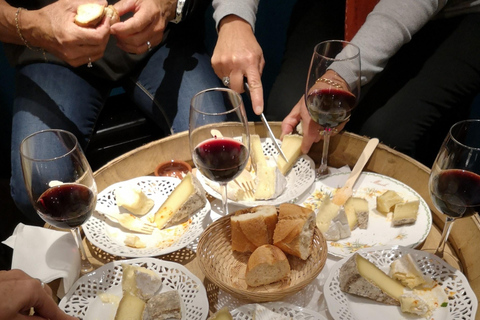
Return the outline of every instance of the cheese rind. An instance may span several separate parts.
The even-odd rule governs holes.
[[[400,226],[406,224],[411,224],[416,222],[419,206],[419,200],[415,200],[417,201],[412,201],[404,203],[399,203],[395,205],[393,213],[392,222],[393,226]]]
[[[332,202],[327,195],[317,210],[316,224],[319,229],[327,240],[334,241],[342,239],[351,236],[351,231],[348,222],[348,220],[343,207],[337,205]]]
[[[182,319],[181,304],[181,298],[177,290],[171,290],[156,295],[150,299],[148,301],[143,312],[143,320],[153,320]]]
[[[155,214],[154,221],[158,228],[161,229],[168,227],[181,222],[186,219],[205,206],[206,202],[205,192],[198,179],[189,172],[180,182]]]
[[[284,160],[282,156],[278,156],[277,165],[280,171],[284,175],[286,175],[296,162],[302,153],[301,148],[303,137],[299,135],[294,134],[284,135],[282,142],[281,149],[285,155],[288,160],[288,163]]]
[[[349,223],[350,230],[354,230],[356,228],[365,229],[368,227],[369,213],[368,202],[366,199],[355,197],[350,197],[344,205],[345,212]]]
[[[133,295],[145,301],[153,297],[160,289],[162,285],[161,279],[156,272],[145,268],[133,265],[126,264],[122,264],[123,272],[122,282],[122,286],[123,292]]]
[[[354,253],[340,269],[339,274],[340,289],[345,292],[361,296],[383,303],[394,305],[400,305],[400,296],[404,294],[404,287],[400,282],[391,278],[372,263],[358,253]]]
[[[398,203],[404,202],[403,201],[403,200],[395,191],[391,190],[387,190],[386,192],[381,195],[377,197],[377,209],[379,212],[386,213],[391,212],[394,206]]]

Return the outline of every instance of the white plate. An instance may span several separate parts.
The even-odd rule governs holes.
[[[447,307],[438,307],[429,320],[447,320],[462,319],[466,320],[475,319],[478,301],[465,276],[459,271],[450,266],[446,262],[432,254],[410,248],[398,246],[384,246],[359,250],[359,253],[385,272],[393,261],[403,255],[410,253],[424,273],[429,275],[450,293]],[[349,258],[344,258],[333,266],[324,286],[324,293],[330,315],[336,320],[349,320],[358,319],[381,320],[387,319],[384,315],[388,314],[388,319],[426,319],[423,317],[402,313],[400,307],[382,304],[369,299],[345,293],[339,289],[339,269]]]
[[[245,207],[251,207],[261,205],[277,205],[294,200],[305,192],[310,187],[311,187],[315,179],[315,165],[313,160],[307,155],[301,155],[286,176],[287,184],[285,190],[279,197],[269,200],[247,201],[234,201],[230,199],[228,200],[229,204],[233,204]],[[261,138],[261,140],[263,151],[266,156],[275,158],[279,156],[278,152],[270,138]],[[207,178],[197,169],[197,176],[200,181],[207,192],[215,198],[221,200],[223,196],[206,183]],[[280,146],[281,146],[281,141],[277,140]]]
[[[326,318],[318,313],[307,309],[292,305],[288,303],[280,302],[270,302],[268,303],[261,303],[261,305],[270,310],[284,316],[291,317],[291,319],[300,320],[326,320]],[[231,313],[234,320],[252,320],[256,308],[256,304],[248,304],[240,307],[232,311]]]
[[[359,197],[364,198],[368,201],[370,212],[368,225],[367,229],[361,229],[357,228],[353,230],[350,237],[335,241],[327,241],[328,249],[329,254],[339,257],[345,257],[354,252],[360,249],[369,247],[387,245],[398,245],[414,248],[424,241],[429,233],[432,225],[432,220],[431,213],[427,204],[421,196],[413,189],[399,181],[389,177],[374,173],[362,172],[354,186],[353,195]],[[381,213],[376,210],[376,197],[388,190],[395,190],[404,200],[420,200],[420,204],[417,217],[415,224],[392,227],[391,218],[391,212],[387,215]],[[335,190],[343,186],[347,179],[350,173],[344,172],[330,175],[321,180],[316,182],[315,191],[306,198],[298,201],[304,206],[315,209],[320,205],[323,195],[332,196]]]
[[[59,302],[59,307],[69,315],[77,317],[81,320],[113,320],[119,303],[103,303],[99,295],[105,293],[108,295],[117,297],[117,302],[122,298],[122,291],[121,284],[123,272],[122,263],[138,265],[157,272],[162,279],[163,284],[160,291],[177,290],[180,295],[182,302],[182,319],[189,320],[204,320],[208,315],[209,311],[207,294],[202,282],[194,275],[183,266],[177,263],[151,258],[140,258],[128,260],[111,262],[80,278],[72,287],[63,299]]]
[[[191,217],[192,221],[185,232],[179,232],[181,236],[174,236],[173,231],[181,227],[175,226],[166,230],[154,230],[153,235],[148,235],[131,232],[117,224],[112,222],[102,214],[96,213],[82,226],[86,236],[91,243],[104,251],[117,256],[130,257],[145,257],[162,255],[176,251],[190,244],[203,232],[204,228],[203,221],[206,215],[210,213],[211,208],[208,200],[206,205]],[[155,204],[151,210],[142,219],[146,221],[150,215],[153,215],[160,207],[169,195],[181,181],[177,178],[167,177],[163,177],[145,176],[114,184],[105,189],[98,194],[96,210],[99,212],[117,214],[125,209],[117,207],[114,192],[115,189],[126,184],[135,184],[139,186],[147,197],[154,200]],[[134,248],[126,246],[124,242],[128,235],[136,235],[146,244],[146,248]]]

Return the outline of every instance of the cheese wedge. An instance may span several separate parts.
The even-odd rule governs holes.
[[[335,241],[351,236],[351,231],[348,222],[348,220],[343,207],[337,205],[332,202],[327,195],[317,210],[316,224],[319,229],[327,240]]]
[[[243,170],[241,174],[235,179],[227,183],[227,198],[234,201],[254,201],[255,199],[253,192],[246,192],[244,188],[238,184],[244,181],[254,181],[255,178],[253,176],[249,171]],[[220,194],[223,194],[223,186],[216,182],[208,179],[204,179],[205,183],[215,191]]]
[[[396,204],[394,208],[392,222],[393,226],[400,226],[406,224],[411,224],[416,222],[419,206],[419,200],[414,201],[410,201],[405,203],[400,203]]]
[[[177,319],[179,320],[182,319],[181,304],[181,298],[177,290],[171,290],[156,295],[149,300],[146,305],[143,314],[143,320],[172,319],[170,320]]]
[[[354,253],[340,269],[339,274],[340,289],[345,292],[364,297],[383,303],[400,306],[400,298],[404,293],[404,286],[398,281],[391,278],[372,263],[357,253]]]
[[[433,287],[433,282],[431,278],[427,278],[421,271],[413,258],[410,254],[406,254],[392,262],[390,266],[390,271],[389,273],[392,278],[398,280],[405,286],[412,289],[421,285],[425,285],[429,287]]]
[[[252,319],[255,320],[288,320],[293,319],[289,316],[285,316],[276,312],[270,310],[263,306],[259,304],[255,304],[255,311]]]
[[[137,297],[145,301],[153,297],[160,289],[162,285],[162,281],[158,274],[152,270],[147,269],[143,267],[136,266],[127,264],[122,264],[123,271],[122,284],[122,288],[123,292]]]
[[[387,213],[391,212],[396,204],[403,202],[403,199],[396,192],[392,190],[388,190],[377,198],[377,210],[382,213]]]
[[[350,230],[354,230],[355,228],[366,229],[368,225],[369,215],[368,201],[362,198],[354,197],[350,197],[344,205],[344,209],[347,217]]]
[[[210,320],[233,320],[233,318],[227,307],[223,307],[207,319]]]
[[[168,227],[183,221],[205,206],[206,202],[205,192],[198,179],[189,172],[180,182],[155,214],[154,221],[153,221],[159,229],[163,229],[164,227]]]
[[[284,157],[279,156],[277,160],[277,165],[283,175],[286,175],[296,162],[302,153],[301,150],[301,146],[303,138],[301,135],[292,134],[288,135],[284,135],[282,143],[281,148],[285,155],[288,160],[288,164],[283,158]]]
[[[287,182],[286,178],[283,176],[277,167],[265,166],[257,166],[256,177],[256,186],[254,196],[255,200],[265,200],[274,199],[281,195],[285,189]]]
[[[120,302],[114,318],[116,320],[142,320],[142,316],[145,306],[145,302],[141,299],[135,296],[125,292]]]
[[[259,166],[267,166],[267,161],[262,149],[261,141],[259,135],[255,134],[251,134],[250,137],[251,151],[250,149],[251,156],[251,160],[254,169],[256,173]]]
[[[154,200],[150,199],[145,195],[140,187],[136,185],[127,185],[117,188],[114,192],[117,206],[125,208],[133,214],[137,216],[142,216],[149,212],[152,208],[154,204]]]

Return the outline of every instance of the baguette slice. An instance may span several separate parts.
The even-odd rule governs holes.
[[[91,28],[96,27],[102,20],[105,15],[110,19],[110,24],[112,25],[120,20],[118,13],[112,4],[106,7],[102,5],[95,3],[85,3],[87,4],[82,4],[77,7],[77,13],[74,22],[78,25],[82,27],[86,27]]]
[[[316,224],[314,211],[304,207],[293,204],[285,203],[280,205],[279,210],[278,222],[275,229],[273,240],[273,244],[281,249],[285,252],[305,260],[310,256],[312,249],[314,230]]]
[[[246,282],[249,286],[256,287],[273,283],[284,279],[288,277],[290,273],[290,266],[287,258],[282,250],[275,246],[267,244],[259,247],[252,253],[247,263],[246,276]]]
[[[237,211],[231,218],[231,230],[232,250],[240,252],[253,252],[258,247],[265,244],[272,244],[275,227],[278,219],[277,216],[277,210],[275,206],[268,205],[265,205]]]

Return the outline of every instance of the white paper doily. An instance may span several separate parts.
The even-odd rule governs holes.
[[[99,294],[106,293],[110,295],[115,295],[121,298],[122,294],[121,284],[123,272],[122,263],[141,266],[158,273],[161,278],[163,283],[161,292],[172,290],[177,290],[180,295],[182,302],[182,319],[189,320],[202,320],[206,319],[209,313],[208,300],[205,288],[200,280],[183,266],[177,263],[151,258],[139,258],[137,259],[111,262],[80,278],[72,287],[63,299],[59,302],[59,307],[69,315],[77,317],[81,320],[113,320],[118,304],[114,303],[103,303],[99,297]]]
[[[307,155],[301,155],[289,172],[286,175],[287,184],[285,189],[279,197],[269,200],[247,201],[234,201],[230,199],[228,200],[229,204],[233,204],[244,207],[250,207],[262,205],[278,205],[287,202],[294,201],[310,187],[311,187],[315,179],[315,165],[313,160]],[[271,157],[275,158],[279,156],[278,152],[270,138],[261,138],[262,147],[265,155]],[[207,192],[217,199],[222,200],[222,195],[216,191],[206,183],[206,178],[198,169],[196,174],[198,178]],[[280,146],[282,142],[277,140]]]
[[[329,254],[339,257],[345,257],[360,249],[370,247],[388,245],[392,246],[397,245],[408,247],[416,247],[425,240],[429,233],[432,226],[432,219],[430,210],[424,199],[414,190],[410,187],[399,181],[390,177],[370,172],[362,172],[354,186],[353,191],[353,195],[367,200],[370,212],[368,225],[367,229],[363,229],[355,228],[349,237],[336,241],[327,241],[328,249]],[[414,224],[392,227],[391,214],[386,215],[377,211],[376,206],[376,198],[388,190],[395,190],[405,201],[419,200],[420,204],[417,216],[417,220]],[[323,179],[315,182],[315,190],[305,198],[299,199],[298,203],[313,210],[317,209],[321,202],[324,196],[333,196],[336,189],[342,187],[348,178],[350,173],[346,173],[342,172],[329,175]]]
[[[266,303],[261,303],[262,306],[268,309],[281,315],[289,317],[295,320],[326,320],[326,318],[316,312],[307,309],[292,305],[288,303],[280,302],[270,302]],[[256,304],[248,304],[240,307],[232,311],[231,313],[234,320],[252,320],[255,312]]]
[[[211,207],[209,202],[207,201],[205,206],[191,217],[192,221],[187,230],[180,236],[168,235],[166,231],[162,230],[155,230],[152,235],[147,235],[131,232],[112,222],[107,218],[101,214],[95,213],[82,227],[88,240],[93,244],[104,251],[117,256],[130,257],[148,257],[162,255],[176,251],[192,243],[204,231],[204,226],[203,221],[206,215],[210,213]],[[147,197],[155,200],[155,206],[141,219],[147,219],[149,215],[154,214],[160,207],[169,195],[181,181],[177,178],[165,177],[144,176],[111,185],[98,194],[96,210],[101,212],[117,214],[121,209],[117,206],[115,198],[114,190],[119,187],[125,184],[135,184],[139,186]],[[134,235],[139,237],[146,244],[146,248],[132,248],[125,245],[124,241],[128,235]],[[166,244],[164,242],[166,238],[176,240],[172,243]],[[176,230],[176,226],[168,230],[171,231]]]
[[[424,274],[429,275],[450,293],[447,307],[440,307],[435,310],[430,320],[451,320],[458,319],[471,320],[475,319],[478,301],[465,276],[441,259],[430,253],[400,246],[385,246],[359,250],[358,252],[386,273],[391,263],[398,258],[408,253],[413,257]],[[402,313],[400,307],[382,304],[369,299],[345,293],[339,289],[339,271],[341,267],[349,258],[344,258],[333,266],[324,286],[324,292],[329,311],[335,320],[347,320],[360,319],[383,320],[388,313],[388,319],[424,319],[423,317]]]

